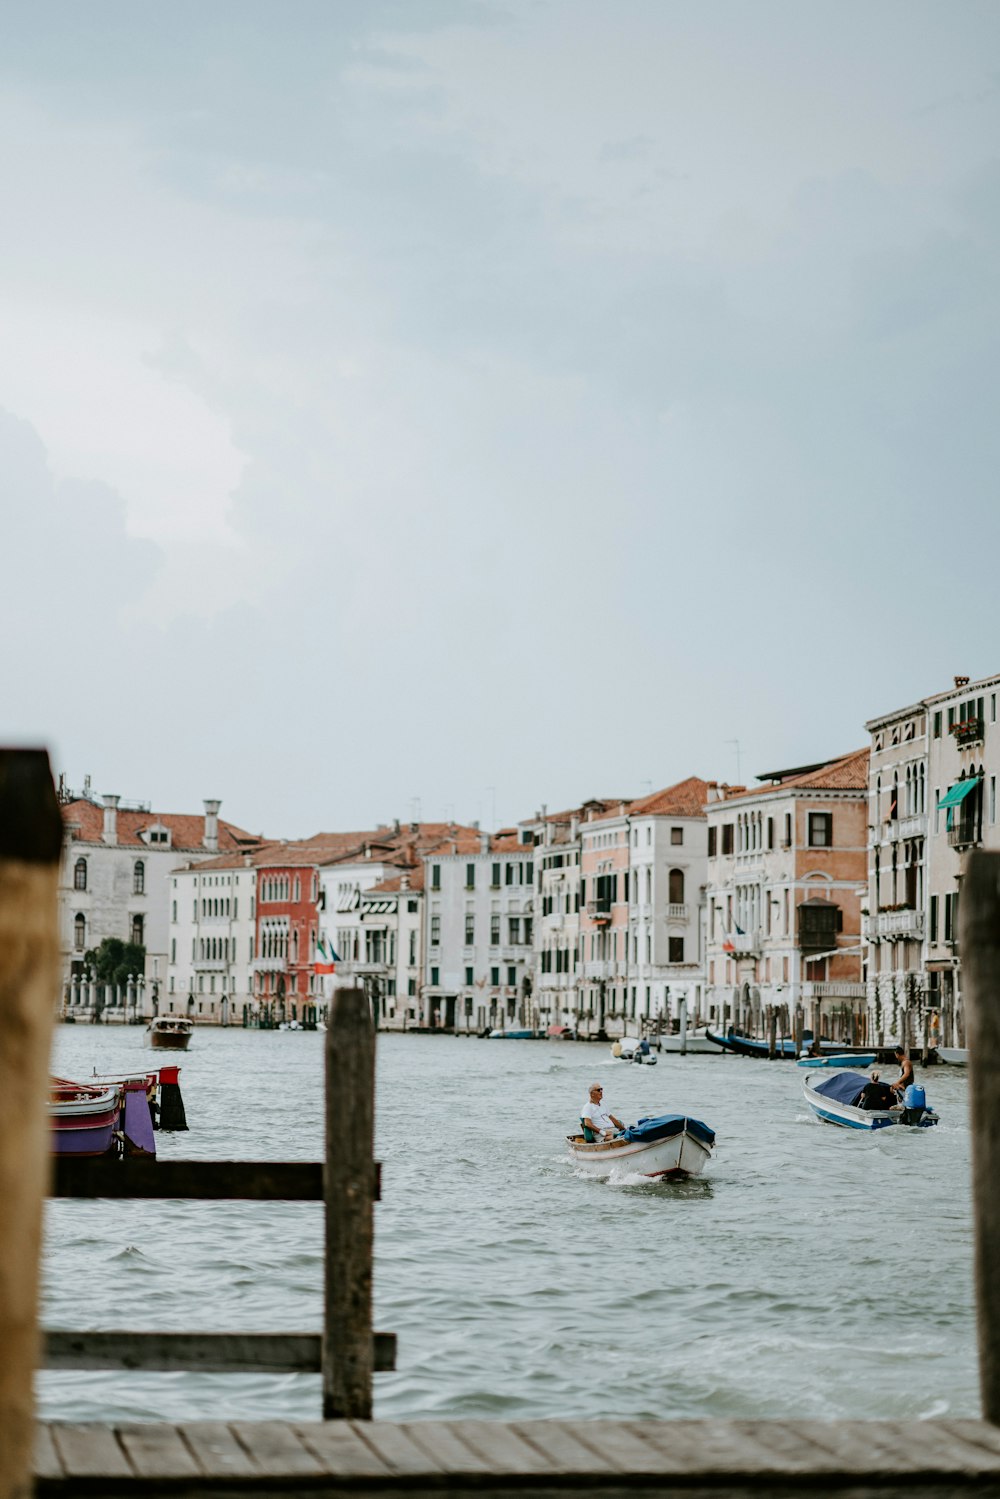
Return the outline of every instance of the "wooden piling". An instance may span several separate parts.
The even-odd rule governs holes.
[[[371,1420],[373,1360],[372,1317],[373,1187],[375,1033],[368,999],[360,989],[338,988],[333,994],[326,1037],[325,1268],[325,1303],[322,1345],[322,1398],[324,1419]]]
[[[59,995],[59,952],[57,898],[62,820],[44,750],[0,750],[0,1205],[0,1499],[25,1499],[30,1492],[33,1431],[32,1387],[39,1349],[37,1306],[42,1213],[51,1163],[48,1113],[50,1036]]]
[[[970,1096],[972,1135],[973,1193],[975,1213],[975,1266],[981,1397],[984,1418],[995,1425],[1000,1425],[1000,1279],[995,1268],[1000,1260],[1000,1196],[995,1189],[1000,1176],[1000,1005],[996,1002],[1000,984],[1000,854],[975,849],[967,858],[959,911],[959,942],[963,968],[964,1007],[967,1018],[970,1059]]]
[[[768,1055],[769,1059],[774,1059],[777,1055],[777,1040],[776,1036],[777,1026],[776,1009],[772,1006],[767,1006],[767,1025]]]

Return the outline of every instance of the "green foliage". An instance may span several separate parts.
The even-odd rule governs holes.
[[[93,973],[98,982],[125,987],[129,978],[143,976],[145,963],[145,946],[109,937],[103,940],[98,948],[89,950],[84,954],[84,963]]]

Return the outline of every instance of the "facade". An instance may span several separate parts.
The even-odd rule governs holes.
[[[539,1021],[534,992],[535,844],[532,829],[504,829],[494,836],[468,829],[465,837],[448,840],[424,855],[425,912],[424,1011],[432,1027],[477,1032],[516,1025],[537,1028]]]
[[[382,880],[360,894],[360,928],[361,958],[354,968],[355,975],[367,976],[372,986],[377,1025],[383,1030],[400,1030],[429,1027],[430,1021],[424,1011],[421,977],[423,920],[423,864],[407,865],[400,873]]]
[[[123,803],[117,795],[104,796],[100,805],[87,791],[79,795],[60,788],[65,834],[59,885],[59,918],[63,984],[67,1004],[86,1009],[93,999],[85,968],[85,954],[110,936],[145,947],[144,979],[149,1007],[154,985],[160,990],[168,972],[172,870],[183,860],[193,864],[211,860],[224,851],[233,855],[256,848],[262,840],[218,818],[220,801],[205,800],[203,816],[154,812],[144,804]]]
[[[627,801],[621,800],[604,812],[589,811],[580,828],[581,848],[581,904],[579,929],[581,990],[581,1003],[577,1021],[578,1034],[588,1036],[603,1032],[620,1036],[627,1027],[631,973],[628,947],[629,926],[628,881],[631,843]]]
[[[159,994],[158,1013],[177,1014],[211,1023],[237,1023],[253,1002],[253,963],[256,950],[256,899],[257,877],[253,854],[229,856],[176,868],[170,878],[170,933],[165,992]]]
[[[790,1036],[797,1018],[815,1031],[830,1030],[846,1041],[867,1025],[866,990],[862,975],[861,909],[867,863],[868,748],[823,764],[769,774],[767,783],[751,789],[710,785],[707,812],[707,1016],[717,1025],[731,1020],[759,1030],[766,1007],[777,1007]]]
[[[869,828],[868,909],[865,931],[870,1009],[875,1028],[910,1044],[966,1045],[957,919],[964,858],[973,847],[1000,848],[1000,828],[997,821],[997,781],[1000,776],[1000,730],[997,721],[1000,674],[974,681],[959,675],[950,689],[868,722],[872,740]]]

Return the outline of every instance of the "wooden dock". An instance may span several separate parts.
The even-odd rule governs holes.
[[[362,1422],[337,1420],[295,1424],[282,1422],[98,1425],[51,1424],[39,1427],[35,1457],[36,1493],[41,1496],[140,1496],[144,1499],[231,1499],[290,1495],[517,1494],[519,1499],[584,1491],[593,1499],[616,1499],[627,1492],[722,1499],[773,1494],[788,1499],[875,1499],[953,1499],[954,1495],[1000,1496],[1000,1429],[974,1420],[924,1422],[580,1421]]]

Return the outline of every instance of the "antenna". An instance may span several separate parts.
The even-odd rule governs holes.
[[[736,779],[736,784],[742,785],[741,764],[741,749],[739,739],[734,738],[726,741],[726,743],[735,746],[735,751],[737,768]]]

